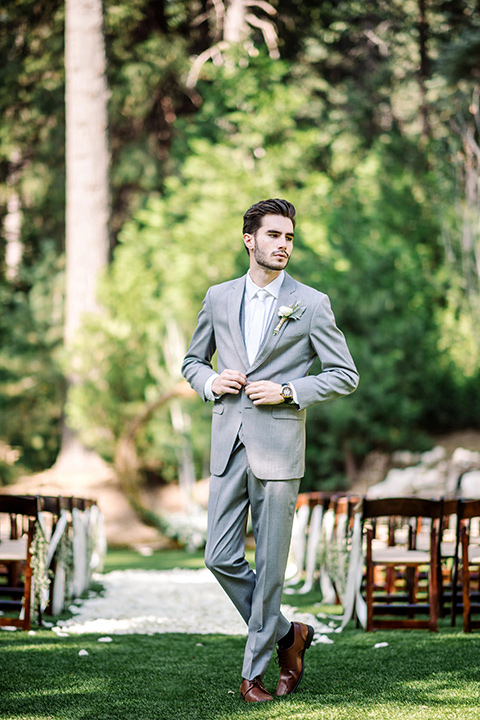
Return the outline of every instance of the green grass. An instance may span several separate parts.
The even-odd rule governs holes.
[[[104,572],[128,569],[169,570],[179,567],[193,569],[198,569],[204,567],[204,556],[203,551],[189,553],[181,549],[175,550],[165,550],[155,551],[149,556],[145,557],[138,552],[132,549],[114,549],[108,551],[104,565]]]
[[[297,720],[441,720],[480,719],[480,634],[464,635],[460,628],[450,629],[446,620],[436,635],[425,631],[397,631],[366,633],[350,625],[343,633],[333,635],[334,645],[319,644],[307,651],[305,676],[296,695],[265,704],[247,705],[238,696],[244,638],[177,634],[148,636],[113,636],[112,643],[99,643],[97,634],[59,638],[47,630],[38,631],[34,636],[19,632],[0,631],[0,719],[21,720],[239,720],[243,718]],[[167,554],[163,559],[142,558],[140,567],[176,567],[198,561],[194,556],[176,556]],[[315,609],[315,592],[305,596],[285,596],[286,601],[306,609]],[[106,569],[119,568],[129,558],[118,551],[108,556]],[[274,691],[278,677],[278,669],[272,660],[265,681],[266,686]],[[375,649],[374,644],[387,641],[388,647]],[[85,658],[77,654],[84,648],[90,653]]]

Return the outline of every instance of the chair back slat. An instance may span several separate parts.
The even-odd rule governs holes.
[[[459,504],[459,519],[464,520],[470,520],[475,517],[480,517],[480,499],[467,499],[469,500],[460,499]]]
[[[30,517],[36,517],[39,507],[39,503],[37,498],[32,496],[24,496],[0,494],[0,513],[16,514],[23,515]]]
[[[389,517],[393,516],[408,517],[421,517],[438,518],[442,516],[443,508],[443,501],[439,500],[427,499],[419,497],[398,497],[396,498],[364,498],[363,502],[362,511],[364,520],[368,518]]]

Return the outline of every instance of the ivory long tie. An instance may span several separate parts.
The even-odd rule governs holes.
[[[266,306],[265,302],[268,292],[260,288],[250,302],[255,302],[255,306],[250,330],[246,341],[247,349],[247,353],[250,364],[254,361],[259,349],[264,332],[264,328],[266,312]]]

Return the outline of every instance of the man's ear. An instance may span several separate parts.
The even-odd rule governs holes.
[[[246,247],[249,252],[253,249],[253,246],[254,238],[253,234],[247,233],[246,232],[243,236],[243,240]]]

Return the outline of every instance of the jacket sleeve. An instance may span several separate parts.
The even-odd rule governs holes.
[[[186,355],[182,365],[182,374],[192,387],[199,395],[203,400],[207,401],[204,395],[204,387],[207,380],[214,372],[211,362],[213,356],[216,350],[216,345],[212,319],[210,289],[204,299],[201,310],[198,316],[197,325],[193,335]]]
[[[300,410],[321,402],[350,394],[357,388],[359,376],[343,334],[336,324],[328,296],[322,294],[312,314],[309,331],[309,339],[315,353],[321,364],[321,372],[317,375],[309,375],[292,381],[298,400],[298,406]]]

